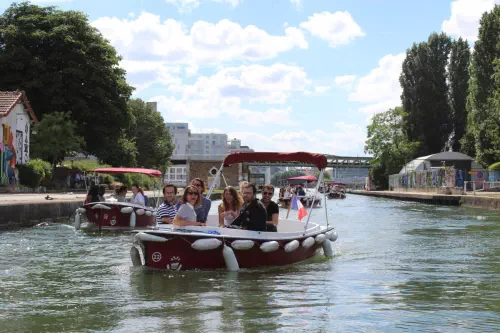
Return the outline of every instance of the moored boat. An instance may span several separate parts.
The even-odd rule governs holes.
[[[218,227],[218,215],[209,215],[206,227],[194,226],[177,227],[171,225],[153,230],[138,232],[134,237],[134,245],[131,249],[131,258],[134,265],[156,269],[179,270],[214,269],[227,269],[234,272],[242,268],[253,268],[265,266],[279,266],[297,263],[313,257],[320,248],[326,257],[334,256],[331,242],[337,240],[337,235],[333,227],[326,220],[326,226],[315,223],[309,222],[312,211],[312,206],[305,222],[285,219],[280,219],[278,226],[278,232],[267,232]],[[282,163],[293,162],[316,166],[320,171],[318,187],[323,176],[327,164],[325,155],[298,152],[300,153],[234,153],[227,156],[217,174],[207,196],[211,194],[224,167],[228,167],[234,164],[247,162],[264,163]],[[316,187],[316,196],[318,192]]]

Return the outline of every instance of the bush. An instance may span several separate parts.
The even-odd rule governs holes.
[[[146,175],[138,174],[120,174],[116,176],[117,180],[121,182],[122,184],[127,186],[130,191],[133,184],[137,184],[144,190],[150,190],[154,188],[152,187],[159,188],[161,185],[161,179],[154,179]]]
[[[488,167],[488,170],[493,171],[500,171],[500,162],[497,162],[493,164]]]
[[[52,169],[51,165],[47,162],[40,159],[34,159],[26,164],[22,165],[17,165],[19,172],[20,184],[33,188],[39,187],[41,183],[45,184],[51,181],[52,175]]]

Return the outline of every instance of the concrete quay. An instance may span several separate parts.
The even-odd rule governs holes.
[[[407,201],[419,202],[429,204],[441,205],[464,206],[500,210],[500,196],[497,194],[485,193],[473,195],[455,195],[431,193],[406,192],[388,191],[369,191],[358,190],[349,192],[352,194],[386,198]]]

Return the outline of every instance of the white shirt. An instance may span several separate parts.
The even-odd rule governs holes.
[[[131,199],[131,203],[144,206],[145,204],[145,200],[143,194],[139,192],[137,192],[137,193],[133,195]]]

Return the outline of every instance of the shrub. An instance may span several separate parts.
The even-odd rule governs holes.
[[[488,170],[493,171],[500,171],[500,162],[497,162],[493,164],[488,167]]]
[[[41,183],[45,184],[51,181],[52,175],[52,169],[51,165],[47,162],[40,159],[34,159],[23,165],[17,165],[19,172],[20,184],[33,188],[39,187]]]

